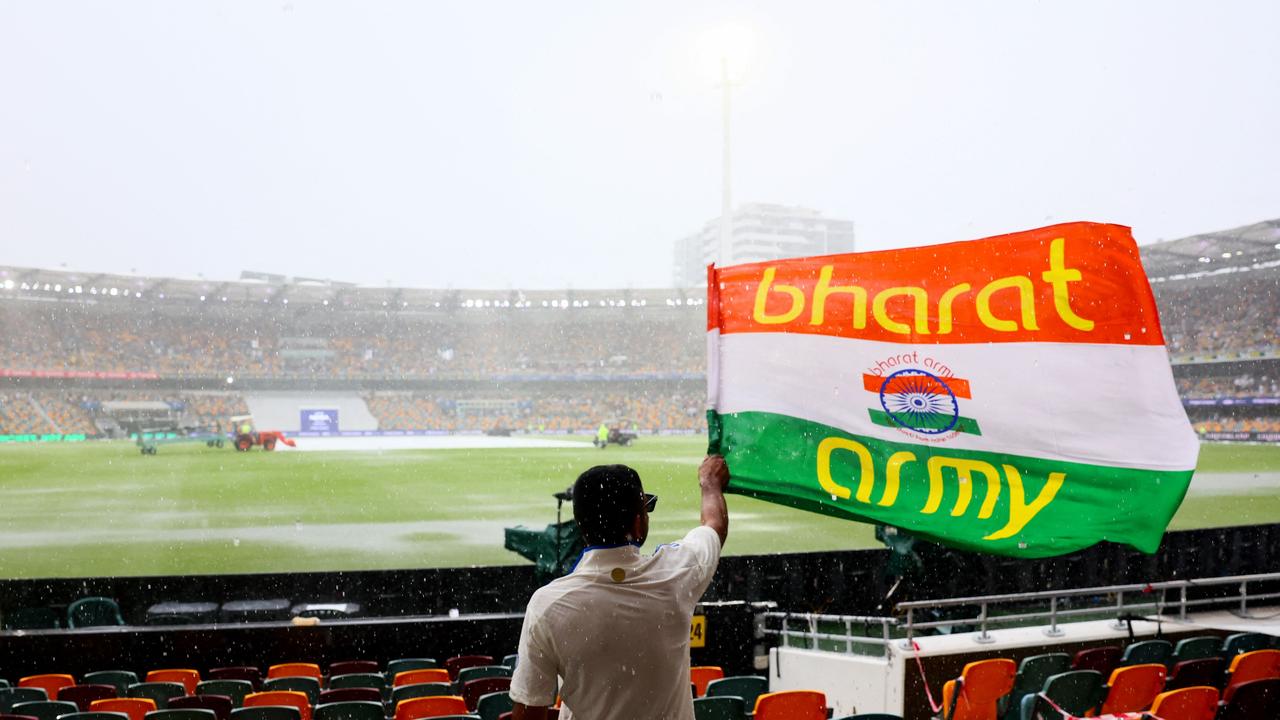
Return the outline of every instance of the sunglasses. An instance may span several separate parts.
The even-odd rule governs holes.
[[[658,498],[656,495],[645,493],[643,494],[644,506],[647,512],[652,512],[655,510]]]

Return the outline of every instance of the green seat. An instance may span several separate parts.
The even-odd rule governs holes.
[[[1002,699],[1000,716],[1001,720],[1018,720],[1023,697],[1041,691],[1048,677],[1067,672],[1071,669],[1071,657],[1065,653],[1051,653],[1026,657],[1020,662],[1012,689],[1009,694]]]
[[[377,702],[356,701],[321,704],[315,707],[313,713],[313,720],[385,720],[385,713],[382,704]]]
[[[1270,636],[1259,633],[1237,633],[1224,638],[1222,646],[1222,655],[1230,661],[1234,656],[1248,652],[1270,648],[1273,640]]]
[[[1167,664],[1173,653],[1173,645],[1167,640],[1148,640],[1133,643],[1125,647],[1121,660],[1121,666],[1128,666],[1142,664]]]
[[[25,607],[7,611],[0,616],[1,623],[0,629],[12,630],[61,629],[61,621],[58,614],[53,609],[46,607]]]
[[[1092,670],[1074,670],[1048,677],[1039,694],[1027,695],[1023,698],[1021,708],[1021,720],[1033,720],[1037,712],[1047,717],[1058,717],[1060,714],[1044,701],[1040,694],[1047,696],[1065,711],[1073,715],[1082,717],[1102,703],[1104,693],[1102,673]]]
[[[0,713],[9,713],[14,705],[20,703],[49,700],[47,694],[43,688],[29,687],[12,687],[0,691]]]
[[[518,661],[518,654],[510,654],[503,657],[501,664],[512,669],[516,668]]]
[[[507,691],[484,694],[477,701],[475,710],[477,715],[483,720],[497,720],[503,713],[512,712],[514,704]]]
[[[139,682],[137,674],[131,671],[123,670],[106,670],[86,673],[81,681],[85,684],[105,684],[115,686],[118,696],[123,697],[127,696],[129,686]]]
[[[171,709],[157,710],[150,712],[145,715],[145,720],[217,720],[217,715],[214,710],[202,708],[184,708],[180,709]]]
[[[10,682],[6,679],[0,679],[0,690],[5,689],[10,687]]]
[[[195,695],[219,695],[229,697],[233,703],[233,707],[241,707],[245,696],[253,691],[253,684],[246,680],[207,680],[197,683]]]
[[[181,683],[169,682],[143,682],[130,685],[128,689],[128,697],[139,698],[151,698],[155,703],[157,709],[167,709],[168,701],[173,698],[187,695],[185,688]]]
[[[1171,665],[1188,660],[1216,657],[1219,656],[1222,645],[1222,639],[1216,636],[1199,636],[1181,640],[1176,644]]]
[[[116,601],[110,598],[102,597],[85,597],[71,603],[67,610],[67,627],[72,628],[106,626],[120,626],[125,624]]]
[[[289,706],[256,706],[252,707],[242,707],[233,709],[229,720],[301,720],[301,714],[298,708]]]
[[[398,673],[411,670],[441,668],[440,662],[433,658],[401,658],[389,661],[386,666],[384,673],[385,677],[389,680],[393,679]]]
[[[693,702],[695,720],[742,720],[746,713],[746,706],[743,698],[735,696],[721,695],[722,696],[696,698]]]
[[[451,683],[443,682],[435,683],[420,683],[400,686],[393,689],[391,693],[391,705],[393,709],[399,702],[408,699],[430,696],[451,695],[455,694]]]
[[[379,673],[353,673],[330,677],[328,689],[351,688],[369,688],[381,690],[385,690],[387,683],[386,677]]]
[[[65,701],[37,700],[37,701],[17,703],[12,707],[12,714],[36,717],[40,720],[57,720],[59,716],[79,712],[78,707],[73,703]]]
[[[459,688],[464,687],[467,682],[481,678],[492,677],[512,677],[513,673],[513,669],[509,667],[501,665],[485,665],[462,668],[459,671],[454,684]]]
[[[128,720],[128,715],[124,713],[118,712],[89,711],[81,711],[59,716],[61,720]]]
[[[708,683],[705,697],[734,696],[741,698],[744,702],[748,712],[752,712],[759,695],[768,692],[768,679],[761,676],[730,676],[724,678],[713,680]]]
[[[313,705],[318,702],[320,690],[320,681],[313,677],[295,676],[268,679],[263,684],[264,691],[293,691],[302,692],[307,695],[309,702]]]

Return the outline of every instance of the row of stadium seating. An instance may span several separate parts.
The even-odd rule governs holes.
[[[1177,388],[1180,396],[1184,398],[1211,398],[1280,397],[1280,379],[1263,374],[1239,373],[1231,375],[1219,375],[1203,377],[1186,377],[1177,379]]]
[[[452,657],[441,665],[431,658],[405,658],[389,661],[384,668],[375,661],[361,660],[330,663],[327,676],[316,663],[282,663],[269,667],[265,680],[257,667],[212,668],[205,679],[194,669],[159,669],[146,672],[142,683],[133,671],[113,670],[86,673],[79,684],[68,674],[48,674],[23,677],[14,687],[0,679],[0,720],[15,720],[14,715],[44,720],[120,720],[112,716],[91,717],[84,713],[121,713],[129,720],[385,720],[404,720],[453,715],[496,720],[512,709],[508,690],[516,656],[508,655],[499,666],[488,656],[469,655]],[[758,676],[726,677],[719,667],[693,667],[690,674],[696,720],[828,718],[825,696],[815,691],[768,692],[768,680]],[[886,715],[859,715],[852,718],[893,718]]]
[[[942,708],[948,720],[968,719],[1033,720],[1038,717],[1058,717],[1064,711],[1074,717],[1146,712],[1166,720],[1243,720],[1247,718],[1280,717],[1280,650],[1272,648],[1277,638],[1247,632],[1226,637],[1207,636],[1184,639],[1175,646],[1164,640],[1138,641],[1124,648],[1112,646],[1082,650],[1073,657],[1061,652],[1026,657],[1019,663],[1001,657],[967,664],[961,676],[946,683],[942,695]]]

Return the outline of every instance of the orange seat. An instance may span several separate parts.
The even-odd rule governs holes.
[[[18,687],[31,687],[43,689],[49,699],[55,699],[60,688],[72,686],[76,684],[73,676],[66,674],[40,674],[20,678]]]
[[[1127,712],[1138,712],[1148,709],[1165,687],[1166,669],[1163,664],[1142,664],[1115,669],[1108,682],[1109,689],[1102,707],[1102,714],[1111,714]]]
[[[792,690],[767,693],[758,696],[754,710],[754,720],[827,720],[827,709],[825,696],[822,692],[807,690]]]
[[[449,671],[440,668],[410,670],[396,673],[393,679],[393,687],[398,687],[404,685],[424,683],[451,682]]]
[[[112,712],[123,713],[128,716],[129,720],[144,720],[146,714],[157,709],[155,701],[149,698],[117,698],[113,699],[103,699],[95,701],[90,704],[90,712]]]
[[[1227,690],[1242,683],[1260,679],[1280,678],[1280,650],[1267,649],[1249,652],[1238,655],[1232,659],[1228,672]]]
[[[188,695],[195,694],[197,686],[201,680],[200,672],[193,669],[160,669],[150,671],[146,674],[145,682],[170,682],[182,684]]]
[[[943,713],[947,720],[997,720],[999,712],[997,701],[1012,691],[1018,665],[1011,659],[998,658],[969,663],[964,667],[960,677],[945,684],[943,690]]]
[[[723,679],[725,675],[721,667],[715,666],[693,666],[690,670],[691,681],[696,688],[696,696],[701,697],[705,696],[708,684],[714,680]]]
[[[428,718],[455,715],[464,715],[468,713],[464,699],[459,696],[429,696],[404,700],[396,705],[394,720],[416,720],[420,718]]]
[[[252,693],[245,696],[242,703],[242,707],[269,706],[286,706],[298,708],[302,720],[311,720],[311,706],[310,701],[306,693],[298,691],[277,690]]]
[[[1167,692],[1157,695],[1149,713],[1164,720],[1214,720],[1217,712],[1219,695],[1216,688],[1205,686],[1195,686]]]
[[[311,663],[298,663],[283,663],[270,666],[268,670],[267,679],[271,679],[285,677],[311,677],[321,681],[322,673],[320,668],[317,664]]]

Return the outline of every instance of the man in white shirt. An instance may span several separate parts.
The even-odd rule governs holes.
[[[723,491],[729,482],[729,471],[721,456],[708,456],[698,473],[701,490],[701,523],[678,542],[660,546],[648,557],[638,551],[646,540],[656,496],[645,494],[637,471],[623,465],[596,466],[583,473],[573,486],[574,515],[587,546],[573,572],[537,590],[528,603],[519,646],[519,658],[510,689],[515,720],[544,720],[557,697],[557,679],[563,704],[560,717],[581,720],[694,720],[690,683],[689,632],[694,607],[713,577],[728,529],[728,516]]]

